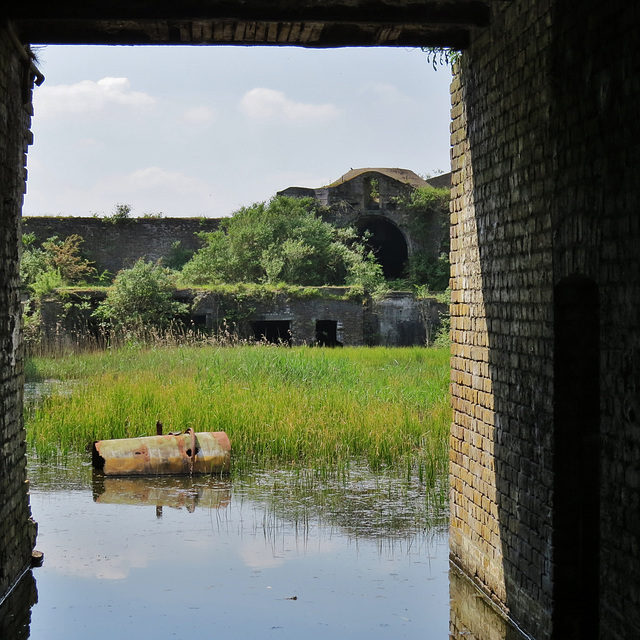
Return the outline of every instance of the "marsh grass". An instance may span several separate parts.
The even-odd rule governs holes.
[[[54,358],[31,358],[27,367],[27,379],[73,381],[71,394],[64,385],[55,385],[51,394],[25,410],[28,443],[41,459],[65,452],[82,450],[94,440],[154,435],[156,421],[162,421],[166,433],[191,427],[198,431],[227,431],[232,443],[235,472],[258,464],[262,467],[305,468],[333,476],[347,471],[353,460],[366,461],[372,469],[393,468],[399,473],[432,485],[447,467],[450,412],[448,395],[449,373],[448,349],[402,348],[288,348],[267,346],[146,348],[134,346],[112,350]]]

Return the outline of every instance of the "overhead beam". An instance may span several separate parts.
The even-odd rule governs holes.
[[[429,26],[419,28],[403,27],[392,24],[363,24],[302,22],[294,23],[214,21],[98,21],[67,20],[63,21],[19,21],[17,27],[21,39],[32,44],[111,44],[115,45],[230,44],[252,44],[278,46],[298,46],[316,48],[343,47],[351,46],[444,47],[463,49],[468,46],[469,32],[466,28]]]
[[[313,22],[338,24],[365,23],[411,25],[453,25],[486,26],[491,18],[490,0],[365,0],[358,2],[339,0],[255,0],[248,2],[233,0],[167,0],[146,1],[116,0],[99,3],[91,3],[84,0],[72,0],[65,2],[52,2],[48,0],[31,0],[27,2],[12,2],[0,11],[0,15],[15,21],[66,20],[117,21],[160,20],[164,21],[205,20],[251,22]]]

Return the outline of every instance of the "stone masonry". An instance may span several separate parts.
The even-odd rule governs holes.
[[[26,474],[26,452],[22,413],[23,373],[19,287],[18,255],[20,244],[19,223],[26,177],[26,153],[30,138],[32,76],[29,59],[25,51],[4,27],[0,29],[0,139],[5,141],[0,158],[0,191],[3,197],[0,206],[0,302],[0,484],[0,601],[29,566],[35,538],[35,524],[31,521]]]

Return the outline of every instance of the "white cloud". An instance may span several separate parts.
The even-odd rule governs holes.
[[[266,88],[254,88],[246,93],[243,97],[240,104],[242,110],[248,118],[256,120],[268,120],[276,118],[283,118],[292,123],[309,124],[323,122],[333,119],[339,115],[340,111],[336,106],[330,103],[322,104],[316,104],[296,102],[287,98],[283,92]]]
[[[189,191],[197,185],[198,181],[180,172],[171,171],[153,166],[137,170],[121,179],[118,179],[120,186],[130,191],[144,191],[149,189],[166,188],[181,190],[185,192]]]
[[[199,127],[207,125],[214,120],[217,114],[214,110],[204,106],[200,106],[188,110],[183,113],[183,121],[188,125]]]
[[[145,111],[154,106],[156,102],[155,98],[142,92],[132,91],[130,81],[126,78],[105,77],[97,81],[85,80],[69,85],[44,86],[36,91],[34,98],[36,115],[40,118],[55,118],[63,116],[71,116],[88,113],[97,113],[102,112],[111,107],[119,107],[134,111]]]

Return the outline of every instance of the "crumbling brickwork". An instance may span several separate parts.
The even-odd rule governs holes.
[[[451,551],[453,559],[534,638],[628,638],[640,635],[639,576],[637,541],[640,533],[639,498],[640,433],[638,428],[640,281],[638,254],[640,238],[638,181],[640,130],[637,108],[640,89],[637,73],[640,58],[631,38],[640,23],[640,10],[635,3],[556,0],[517,0],[497,10],[491,27],[475,37],[452,84],[452,381],[454,415],[451,438]]]
[[[23,361],[22,355],[19,286],[20,215],[26,178],[26,155],[30,134],[30,98],[31,80],[28,60],[21,53],[6,29],[0,27],[0,139],[2,143],[0,161],[0,281],[0,401],[0,521],[0,600],[29,565],[36,531],[31,521],[26,478],[26,460],[25,437],[22,418]]]

